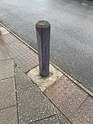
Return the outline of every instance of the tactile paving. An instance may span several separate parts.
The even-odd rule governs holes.
[[[60,79],[55,82],[55,84],[45,91],[45,93],[51,100],[61,111],[66,117],[70,118],[70,117],[80,105],[85,99],[88,95],[82,90],[77,86],[69,79],[63,75]]]
[[[88,97],[83,103],[72,116],[70,119],[73,124],[93,124],[93,98],[92,97]]]

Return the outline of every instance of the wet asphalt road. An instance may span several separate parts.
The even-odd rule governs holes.
[[[17,1],[9,0],[0,0],[0,19],[4,24],[18,35],[24,39],[28,43],[35,48],[37,48],[36,38],[35,33],[35,25],[37,21],[42,19],[47,20],[51,23],[52,28],[51,33],[51,60],[57,65],[73,77],[82,83],[82,84],[93,92],[93,10],[92,1],[88,1],[82,2],[85,0],[15,0]]]

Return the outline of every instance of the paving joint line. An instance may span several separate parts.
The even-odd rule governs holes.
[[[92,97],[93,97],[93,92],[91,91],[81,84],[79,83],[81,82],[77,81],[77,79],[72,78],[69,74],[60,68],[52,62],[50,60],[50,62],[55,68],[61,72],[68,78],[72,81],[73,81],[74,85],[75,84],[82,89]],[[32,50],[37,54],[38,54],[37,50],[36,50],[31,46],[28,44],[23,40],[22,39],[21,37],[20,37],[8,28],[1,22],[0,21],[0,25],[3,27],[13,35],[18,39]]]
[[[16,101],[19,101],[17,99],[17,92],[20,91],[24,90],[23,89],[27,89],[32,87],[36,87],[40,89],[33,81],[29,78],[34,84],[34,86],[29,86],[25,88],[21,88],[21,89],[17,90],[17,88],[16,89]],[[31,122],[29,123],[28,124],[32,123],[33,122],[35,122],[46,119],[46,118],[50,118],[58,114],[56,111],[56,114],[53,114],[44,118],[39,119]],[[43,95],[50,101],[52,105],[54,105],[54,110],[56,108],[57,110],[57,107],[53,104],[47,96],[42,92]],[[19,122],[19,118],[18,109],[18,102],[17,103],[17,110],[18,122]],[[15,77],[15,86],[16,88],[17,86],[16,85],[16,75]],[[18,68],[19,68],[19,67],[18,66]],[[22,72],[23,72],[23,71],[22,70]],[[14,74],[15,74],[15,73],[14,72]],[[18,124],[19,124],[19,123],[18,123]]]
[[[61,124],[61,122],[57,113],[57,117],[58,119],[60,124]]]
[[[69,117],[66,117],[66,115],[55,105],[51,99],[49,99],[47,95],[43,92],[42,92],[49,100],[54,106],[57,110],[56,111],[57,115],[58,115],[57,109],[60,113],[62,113],[71,124],[74,124],[67,118]]]
[[[14,75],[15,85],[15,89],[16,93],[15,91],[16,96],[16,100],[17,110],[17,120],[18,124],[19,124],[19,119],[18,106],[18,102],[17,91],[16,78],[15,73],[16,73],[14,68]]]
[[[33,69],[37,67],[38,66],[40,65],[38,64],[32,68],[24,73],[27,75],[28,72]]]
[[[0,111],[10,108],[17,106],[18,105],[13,105],[0,109]]]
[[[54,114],[49,116],[36,120],[33,121],[28,123],[28,124],[32,124],[31,123],[40,121],[46,119],[56,116],[58,114]]]
[[[62,113],[71,124],[73,123],[71,122],[70,121],[60,110],[52,101],[48,98],[44,92],[42,92],[44,95],[51,103],[54,107],[55,108],[59,111],[61,112],[59,113]],[[27,89],[35,86],[40,89],[33,81],[29,78],[34,84],[34,86],[29,86],[25,88],[22,88],[18,90],[15,91],[19,92],[17,91],[22,91],[23,89]],[[42,119],[33,121],[34,122],[36,122],[42,120],[46,118],[50,118],[50,116],[49,117],[46,117]],[[57,115],[58,117],[58,113],[55,109],[56,113],[57,114],[51,115],[52,116],[53,116]],[[31,122],[27,124],[33,123]],[[58,119],[60,120],[59,117]],[[19,68],[19,67],[18,66],[18,68]],[[23,72],[23,71],[22,70],[22,72]],[[16,78],[15,77],[15,79],[16,79]],[[60,124],[61,124],[61,123],[60,122]]]
[[[89,94],[82,102],[76,110],[75,110],[73,114],[76,112],[78,108],[80,108],[87,99],[89,96]]]
[[[34,80],[31,80],[31,77],[30,79],[26,73],[23,72],[23,71],[20,67],[16,67],[19,68],[24,74],[26,74],[26,75],[29,79],[29,80],[33,82],[34,85],[34,86],[27,86],[26,89],[33,87],[35,86],[38,87],[40,90],[39,86],[37,86],[37,84],[32,81]],[[19,91],[20,91],[23,89],[24,89],[26,88],[20,88]],[[48,98],[43,92],[42,93]],[[19,92],[18,91],[18,90],[15,91]],[[33,69],[33,68],[32,67],[32,69]]]
[[[29,86],[25,88],[21,88],[17,90],[16,88],[16,92],[22,91],[23,90],[27,90],[28,89],[36,86],[36,87],[40,88],[36,85],[32,86]],[[31,79],[31,81],[32,81],[32,80]]]
[[[78,109],[79,108],[80,108],[89,96],[89,94],[78,107],[73,113],[72,116]],[[65,115],[59,110],[66,118],[71,124],[72,124],[74,123],[70,121],[72,120],[70,120],[65,116],[67,115]]]
[[[76,79],[72,78],[68,73],[61,69],[52,62],[51,63],[52,65],[61,72],[68,78],[75,84],[84,91],[92,97],[93,97],[93,92],[88,89],[84,86]]]
[[[51,118],[53,116],[57,115],[58,116],[58,114],[55,114],[48,117],[45,117],[45,118],[33,121],[34,122],[46,119],[47,118]],[[18,109],[18,105],[16,105],[14,106],[17,106],[17,110],[18,122],[19,124],[19,120]],[[56,66],[56,69],[60,70],[61,69],[55,65],[55,64],[51,62],[52,64],[53,66],[54,64],[54,68]],[[83,104],[83,103],[87,98],[86,96],[86,98],[80,105],[78,108],[82,105],[81,104]],[[16,95],[16,103],[18,104],[17,101],[17,92]],[[16,85],[16,77],[15,79],[15,87]],[[62,74],[64,72],[62,69]],[[70,121],[66,116],[65,117]],[[32,87],[30,86],[26,88]],[[35,68],[34,66],[32,69]],[[29,72],[28,70],[26,73]],[[72,79],[73,78],[69,79],[72,80]],[[68,75],[67,77],[69,78]],[[47,96],[46,97],[49,99]],[[52,101],[51,103],[53,104]],[[55,105],[54,106],[57,108]],[[62,112],[61,113],[64,115]],[[32,122],[28,123],[29,124]],[[37,64],[36,66],[38,66]],[[71,121],[70,123],[72,123]],[[10,59],[10,58],[9,57],[9,59]],[[14,68],[14,70],[15,70],[15,69]],[[65,71],[65,73],[66,73],[66,72]],[[15,73],[14,72],[14,74],[15,74]],[[65,74],[65,76],[66,76],[66,75]],[[9,78],[10,78],[10,77],[9,76]],[[6,77],[6,79],[7,79],[7,78]],[[4,80],[5,80],[5,79],[4,78]],[[44,95],[45,95],[45,94],[44,93]],[[50,101],[51,101],[51,100],[50,99]],[[58,117],[58,118],[59,118],[60,117]]]
[[[70,118],[66,117],[67,116],[63,113],[62,112],[59,108],[56,107],[58,106],[55,106],[62,115],[72,124],[74,124],[68,119]],[[57,117],[59,118],[59,116]],[[53,104],[53,103],[52,102],[52,104]],[[57,113],[57,115],[58,115],[58,114]],[[61,119],[59,119],[59,120],[60,120]]]
[[[14,76],[6,78],[3,79],[0,79],[0,81],[4,81],[5,80],[14,78]]]

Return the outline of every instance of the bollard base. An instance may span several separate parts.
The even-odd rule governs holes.
[[[60,78],[63,74],[58,70],[50,64],[50,70],[49,68],[50,71],[49,76],[45,77],[43,77],[39,76],[39,66],[36,67],[30,71],[29,71],[28,75],[34,83],[36,83],[42,91],[46,90],[46,88],[47,88],[53,84],[56,80]]]

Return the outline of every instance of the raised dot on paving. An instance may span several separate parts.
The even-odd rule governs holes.
[[[93,98],[91,97],[90,97],[86,98],[86,99],[83,103],[76,111],[71,117],[70,119],[73,124],[93,124]],[[78,116],[75,116],[76,115]]]
[[[49,87],[45,92],[45,93],[50,100],[55,104],[66,117],[70,118],[70,117],[76,110],[84,100],[85,100],[88,95],[76,85],[68,78],[63,75],[62,77],[55,82],[53,86]]]

